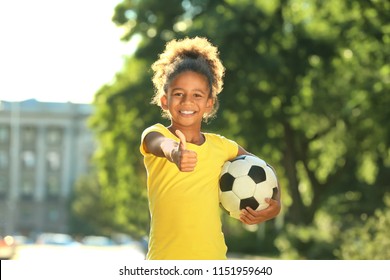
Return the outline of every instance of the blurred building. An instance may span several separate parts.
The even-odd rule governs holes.
[[[42,232],[67,232],[68,218],[68,208],[67,204],[75,182],[78,177],[89,172],[91,155],[94,151],[94,142],[91,131],[87,127],[87,119],[92,113],[92,105],[86,104],[39,102],[32,99],[20,102],[12,102],[0,101],[0,234],[30,234]]]

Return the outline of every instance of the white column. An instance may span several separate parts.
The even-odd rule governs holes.
[[[7,210],[5,229],[6,233],[13,233],[16,228],[15,221],[17,216],[16,212],[18,208],[17,206],[19,193],[20,175],[20,102],[12,102],[11,107],[11,117],[10,124],[11,132],[10,155],[11,155],[10,162],[10,186],[8,195],[7,206]]]
[[[74,153],[78,150],[75,146],[74,137],[74,129],[71,122],[64,128],[63,134],[64,133],[63,137],[62,150],[62,159],[61,182],[61,198],[68,198],[72,188],[71,184],[72,180],[72,171],[75,164],[78,164],[74,160]]]
[[[36,149],[37,157],[37,163],[36,170],[37,174],[36,179],[36,187],[35,191],[34,198],[37,202],[41,202],[44,201],[45,195],[45,188],[46,166],[46,152],[45,137],[46,129],[43,125],[39,125],[37,129],[37,151]]]

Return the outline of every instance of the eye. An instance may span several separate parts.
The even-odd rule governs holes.
[[[183,93],[181,92],[176,92],[178,91],[174,92],[173,91],[172,96],[176,96],[179,97],[183,95]]]
[[[194,96],[196,98],[202,98],[203,96],[203,94],[198,93],[194,93],[193,97]]]

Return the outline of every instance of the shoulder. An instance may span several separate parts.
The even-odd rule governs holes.
[[[215,133],[206,133],[208,132],[204,133],[204,134],[206,137],[206,138],[211,140],[212,141],[231,141],[235,142],[234,141],[229,139],[222,135]]]
[[[164,136],[169,137],[168,134],[170,133],[168,129],[161,124],[159,123],[153,125],[148,127],[142,132],[141,137],[140,150],[141,154],[145,156],[146,155],[148,154],[145,147],[145,140],[146,136],[153,132],[156,132],[161,134]]]
[[[155,124],[146,128],[142,133],[141,138],[141,140],[142,142],[146,135],[152,132],[158,132],[164,135],[164,136],[168,136],[169,132],[170,133],[168,129],[163,125],[159,123]]]
[[[238,144],[233,140],[226,138],[226,137],[219,134],[213,133],[204,133],[205,136],[208,141],[214,144],[220,145],[227,146],[235,148],[236,146],[238,149]]]

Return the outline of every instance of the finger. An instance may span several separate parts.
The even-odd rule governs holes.
[[[246,216],[242,215],[241,217],[240,215],[240,221],[248,225],[251,225],[258,224],[265,221],[267,219],[260,217]]]
[[[242,222],[243,221],[247,223],[249,222],[255,218],[252,211],[255,211],[249,207],[246,208],[241,210],[240,218]]]
[[[240,221],[248,225],[255,224],[257,223],[255,219],[251,217],[247,216],[249,215],[248,213],[244,214],[242,213],[240,216]]]
[[[197,161],[197,156],[196,152],[188,150],[183,150],[181,156],[180,165],[181,169],[185,169],[191,171],[196,167]]]
[[[180,130],[176,130],[175,132],[176,134],[180,140],[180,149],[182,150],[186,150],[186,140],[185,136]]]
[[[259,218],[266,217],[268,212],[269,212],[269,205],[267,208],[260,210],[255,210],[250,207],[246,207],[246,208],[242,210],[242,212],[247,218],[251,219],[255,219]]]
[[[248,207],[244,210],[246,210],[244,213],[244,218],[245,218],[247,222],[256,223],[260,220],[258,219],[263,219],[263,213],[252,209],[253,208]]]
[[[246,213],[253,215],[251,216],[256,216],[256,215],[258,211],[255,210],[250,207],[246,207]]]

